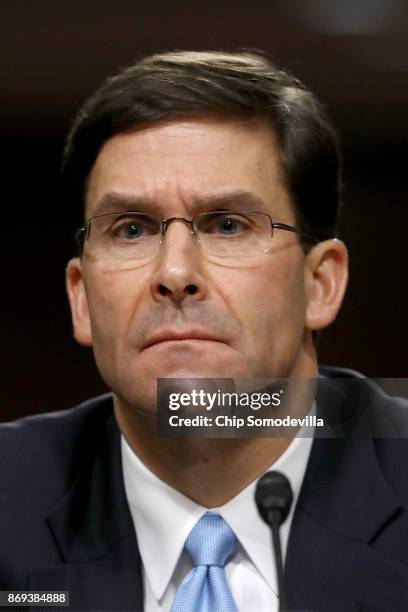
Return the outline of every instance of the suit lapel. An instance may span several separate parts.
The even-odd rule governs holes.
[[[399,503],[381,471],[372,438],[315,439],[298,503],[293,520],[286,558],[285,571],[291,609],[325,612],[406,612],[408,599],[408,570],[406,566],[389,558],[375,548],[376,540],[398,514]],[[53,567],[31,568],[27,588],[34,590],[70,590],[70,610],[102,611],[143,610],[143,595],[140,560],[135,533],[126,498],[123,481],[119,431],[112,413],[93,436],[100,441],[71,488],[47,518],[50,533],[60,553],[61,563]],[[333,413],[337,415],[345,397],[332,388],[324,400]]]
[[[46,520],[52,536],[60,552],[62,563],[58,566],[46,568],[33,568],[29,576],[29,589],[58,589],[70,591],[70,610],[143,610],[143,596],[140,560],[135,533],[126,498],[123,482],[119,431],[112,413],[103,425],[103,431],[95,435],[101,436],[101,446],[83,469],[72,487]]]
[[[293,520],[286,559],[285,571],[291,609],[325,612],[406,612],[408,597],[408,567],[386,557],[375,548],[376,538],[398,514],[399,503],[380,469],[373,438],[356,436],[331,439],[318,438],[314,440],[304,481]],[[337,415],[340,401],[344,406],[344,398],[331,389],[328,396],[326,387],[325,400]]]

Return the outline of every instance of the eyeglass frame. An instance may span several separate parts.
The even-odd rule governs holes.
[[[280,229],[294,233],[301,237],[306,239],[311,242],[317,244],[322,240],[309,234],[303,232],[294,226],[283,223],[274,223],[270,215],[267,213],[257,211],[231,210],[215,210],[200,213],[190,218],[181,216],[177,216],[168,218],[161,218],[154,214],[137,211],[126,211],[105,213],[91,217],[87,220],[85,225],[77,229],[75,233],[75,237],[80,250],[81,257],[83,252],[85,241],[89,239],[89,229],[92,221],[106,216],[117,215],[135,214],[154,218],[160,220],[160,239],[156,246],[159,246],[164,240],[167,229],[172,221],[181,221],[188,225],[190,232],[198,243],[200,242],[195,224],[198,217],[214,213],[223,213],[249,215],[254,213],[268,218],[269,220],[271,229],[270,238],[273,238],[273,229]]]

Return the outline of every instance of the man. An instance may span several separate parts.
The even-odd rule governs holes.
[[[69,411],[27,419],[1,427],[2,496],[0,583],[3,590],[69,591],[71,610],[278,610],[278,593],[270,531],[258,515],[253,499],[257,478],[271,468],[287,474],[296,498],[282,532],[288,597],[291,610],[348,611],[406,610],[408,602],[406,488],[403,465],[407,455],[405,440],[321,439],[276,437],[194,438],[160,438],[156,431],[157,378],[313,379],[319,376],[313,336],[332,322],[341,305],[347,281],[347,251],[336,237],[339,200],[339,157],[336,137],[320,105],[301,83],[258,54],[176,52],[149,57],[108,80],[84,106],[71,129],[64,155],[64,176],[71,198],[83,206],[85,223],[79,231],[80,253],[67,266],[67,284],[75,338],[83,345],[92,346],[100,373],[112,392]],[[312,409],[331,414],[351,403],[333,379],[352,373],[320,371],[330,384]],[[365,391],[364,408],[379,402],[399,413],[403,402],[391,401],[370,383]],[[222,561],[195,561],[193,548],[199,556],[209,541],[226,552]]]

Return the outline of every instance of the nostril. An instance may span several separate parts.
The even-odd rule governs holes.
[[[192,284],[190,284],[186,286],[186,290],[190,295],[194,295],[198,290],[197,286]]]
[[[160,283],[158,286],[158,293],[162,296],[166,296],[173,293],[173,291],[168,288],[164,285]],[[198,288],[197,286],[193,284],[188,284],[190,285],[186,285],[184,290],[184,294],[186,293],[190,295],[194,295],[198,292]]]

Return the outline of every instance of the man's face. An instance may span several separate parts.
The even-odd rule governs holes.
[[[119,269],[90,257],[87,242],[82,260],[71,260],[68,269],[68,282],[76,337],[82,344],[92,344],[98,367],[106,383],[123,402],[149,410],[155,409],[156,379],[166,377],[219,377],[260,378],[302,376],[311,363],[307,356],[305,318],[307,306],[306,260],[295,234],[281,230],[275,232],[269,253],[225,265],[206,260],[185,223],[171,222],[154,259],[141,266]],[[273,221],[294,225],[294,214],[281,173],[276,143],[272,132],[265,124],[212,118],[161,122],[114,136],[103,145],[90,174],[86,199],[86,218],[101,213],[101,204],[109,199],[110,212],[116,212],[119,200],[138,201],[130,209],[153,213],[163,218],[193,215],[216,208],[214,200],[228,201],[234,209],[234,194],[241,210],[247,208],[270,214]]]

